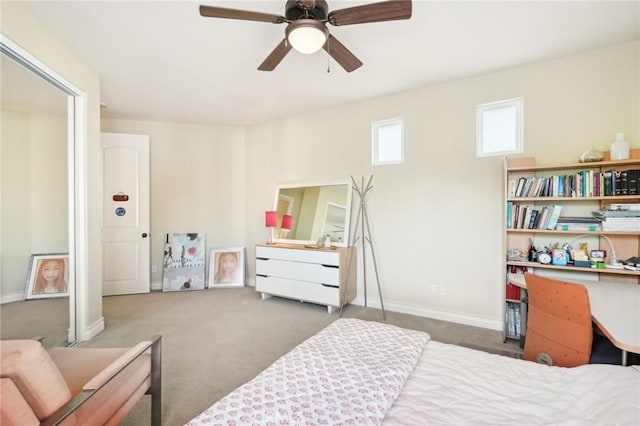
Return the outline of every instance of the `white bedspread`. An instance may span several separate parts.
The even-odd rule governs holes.
[[[249,425],[253,424],[260,425],[368,425],[379,424],[403,387],[407,378],[417,362],[424,347],[430,338],[428,334],[378,323],[353,319],[339,319],[286,354],[252,380],[243,385],[213,405],[191,421],[188,425]]]
[[[544,365],[486,353],[458,346],[431,341],[426,347],[418,364],[407,381],[405,387],[383,421],[384,425],[629,425],[640,426],[640,372],[637,367],[625,367],[609,365],[587,365],[574,368],[548,367]]]

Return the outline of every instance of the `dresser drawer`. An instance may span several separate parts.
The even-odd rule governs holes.
[[[274,259],[268,259],[256,258],[256,274],[270,276],[274,276],[288,278],[294,278],[294,262],[282,260]]]
[[[256,258],[274,259],[287,260],[294,260],[294,253],[299,250],[286,249],[284,248],[272,247],[256,246]]]
[[[256,291],[261,292],[288,297],[290,297],[293,293],[294,281],[289,279],[277,277],[268,277],[256,276]]]
[[[297,262],[293,262],[293,278],[298,280],[330,285],[337,286],[339,285],[339,278],[340,272],[338,267],[323,265],[325,264],[320,264]]]
[[[293,298],[313,302],[320,304],[326,305],[339,306],[339,288],[315,283],[297,281],[294,283],[293,290]]]
[[[291,250],[293,253],[293,260],[300,262],[313,263],[329,265],[335,266],[339,266],[339,253],[336,251],[329,251],[307,250]]]

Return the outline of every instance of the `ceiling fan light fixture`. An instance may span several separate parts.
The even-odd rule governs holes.
[[[285,31],[287,39],[290,45],[297,51],[304,54],[311,54],[321,49],[324,45],[329,35],[329,31],[323,23],[319,21],[311,19],[300,19],[290,23]]]

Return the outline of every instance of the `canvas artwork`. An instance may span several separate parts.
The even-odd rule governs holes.
[[[167,234],[164,251],[163,287],[163,291],[177,291],[200,290],[205,289],[205,273],[206,257],[205,234],[201,233],[176,233],[172,234]]]

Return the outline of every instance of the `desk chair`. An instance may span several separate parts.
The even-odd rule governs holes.
[[[0,408],[0,424],[7,426],[54,425],[118,425],[144,393],[151,393],[151,424],[160,426],[161,420],[161,337],[157,336],[151,341],[143,341],[130,348],[52,348],[47,352],[38,340],[0,340],[1,367]]]
[[[572,367],[589,363],[591,353],[593,337],[593,330],[588,293],[585,287],[579,284],[568,283],[528,273],[525,276],[527,287],[528,300],[527,327],[523,358],[527,360],[565,367]]]

